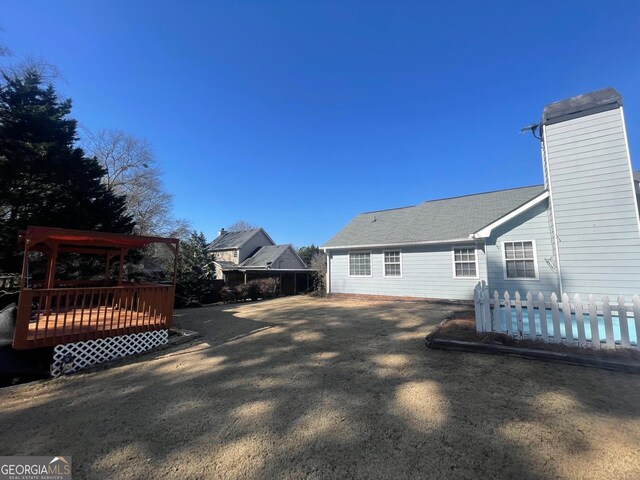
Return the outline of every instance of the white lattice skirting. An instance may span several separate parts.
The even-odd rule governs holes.
[[[121,357],[146,351],[161,345],[168,343],[168,330],[153,331],[81,342],[58,345],[54,348],[53,360],[51,367],[51,375],[55,377],[67,373],[71,373],[95,364]]]

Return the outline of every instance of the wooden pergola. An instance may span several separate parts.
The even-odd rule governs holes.
[[[60,344],[169,328],[172,320],[179,243],[178,239],[62,229],[46,227],[30,226],[20,234],[19,240],[24,249],[24,253],[16,327],[12,346],[17,349],[48,347]],[[151,244],[166,244],[173,254],[173,277],[170,282],[151,284],[132,283],[124,281],[124,261],[129,250],[142,248]],[[100,280],[84,280],[62,281],[57,278],[58,257],[62,253],[72,253],[98,255],[105,257],[104,279]],[[42,282],[31,281],[29,274],[30,256],[31,252],[40,252],[46,256],[46,269]],[[111,279],[111,267],[113,259],[118,259],[119,263],[117,279]]]

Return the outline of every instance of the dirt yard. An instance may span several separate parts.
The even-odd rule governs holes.
[[[572,366],[550,364],[504,357],[426,350],[423,338],[454,308],[450,305],[418,302],[373,302],[292,297],[264,302],[177,312],[176,324],[204,334],[195,342],[139,357],[96,372],[0,390],[0,455],[72,455],[74,478],[150,479],[164,478],[638,478],[640,470],[640,376]]]

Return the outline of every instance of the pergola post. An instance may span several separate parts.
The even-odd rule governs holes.
[[[113,255],[112,255],[109,251],[106,256],[105,271],[105,285],[108,285],[108,282],[110,277],[109,273],[110,267],[110,262]]]
[[[120,248],[119,266],[119,270],[118,285],[121,286],[123,285],[123,281],[124,263],[124,249]]]
[[[47,273],[45,283],[45,288],[50,289],[54,288],[55,284],[56,271],[57,267],[58,245],[57,243],[54,243],[49,252],[48,257]]]

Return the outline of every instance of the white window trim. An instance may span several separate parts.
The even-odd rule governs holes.
[[[365,251],[362,250],[358,251],[351,251],[347,252],[347,272],[349,278],[371,278],[373,271],[373,264],[371,251]],[[369,253],[370,269],[370,275],[351,275],[350,270],[350,254],[364,254]]]
[[[392,250],[383,250],[382,255],[382,263],[383,277],[387,278],[398,279],[403,277],[403,273],[402,250],[398,249],[394,249]],[[399,261],[400,269],[400,275],[387,275],[386,270],[385,253],[393,253],[398,252],[400,256],[400,263]]]
[[[535,240],[530,239],[528,240],[510,240],[501,242],[502,255],[503,273],[503,279],[507,281],[515,280],[516,281],[528,280],[531,281],[535,280],[539,280],[538,260],[536,244]],[[529,277],[508,277],[507,274],[506,256],[505,243],[517,243],[519,242],[532,242],[533,252],[534,267],[535,273],[535,278]]]
[[[461,280],[472,280],[480,278],[479,272],[478,255],[478,248],[473,246],[463,246],[460,245],[456,246],[452,246],[451,252],[452,260],[452,274],[454,279]],[[475,257],[475,262],[476,276],[473,277],[469,276],[456,276],[456,270],[455,249],[474,249]],[[464,263],[469,263],[468,261]]]

